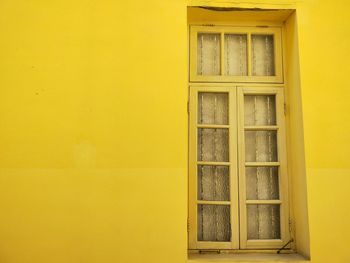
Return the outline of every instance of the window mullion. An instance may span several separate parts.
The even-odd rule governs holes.
[[[239,249],[239,237],[240,233],[239,228],[239,198],[238,173],[238,168],[237,163],[238,159],[237,152],[237,102],[236,87],[230,89],[229,96],[229,131],[230,137],[229,141],[230,157],[230,189],[231,211],[231,239],[233,249]]]
[[[244,135],[244,114],[243,91],[242,87],[237,87],[237,131],[238,137],[237,135],[238,155],[238,169],[239,191],[239,218],[240,222],[239,226],[240,230],[240,249],[245,249],[246,247],[247,228],[246,219],[246,205],[245,176],[244,178],[245,172],[245,161],[244,154],[245,156]],[[250,53],[248,53],[248,71],[250,75]],[[248,42],[250,45],[250,34],[248,36]],[[249,44],[248,46],[248,51],[250,48]]]

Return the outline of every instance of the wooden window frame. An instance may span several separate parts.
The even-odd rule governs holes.
[[[234,150],[234,142],[237,141],[237,113],[235,107],[229,107],[229,116],[228,125],[223,125],[207,124],[203,125],[198,123],[197,118],[197,111],[198,105],[197,100],[199,92],[211,92],[228,93],[229,101],[229,105],[236,100],[236,94],[230,87],[210,86],[190,86],[190,115],[190,125],[189,170],[189,245],[190,249],[239,249],[239,227],[238,202],[232,201],[234,196],[237,196],[238,184],[238,177],[235,176],[238,170],[237,163],[237,151]],[[232,238],[231,242],[217,242],[197,241],[197,206],[202,203],[211,204],[221,204],[230,205],[231,238]],[[223,165],[229,167],[230,195],[230,201],[197,201],[197,167],[202,164],[215,165]],[[197,160],[197,129],[204,127],[209,128],[227,128],[229,131],[229,162],[205,162]]]
[[[189,249],[194,250],[253,250],[278,249],[288,242],[290,238],[289,219],[288,186],[286,147],[286,139],[284,113],[284,86],[273,84],[216,84],[194,83],[190,85],[190,103],[189,110],[190,114],[189,129],[189,230]],[[278,162],[264,163],[258,163],[264,166],[277,166],[279,169],[279,200],[252,200],[246,201],[245,170],[245,155],[244,132],[247,129],[277,130],[277,144]],[[230,205],[231,242],[224,242],[197,241],[197,208],[198,204],[217,204]],[[247,240],[247,228],[246,207],[247,203],[258,204],[280,204],[280,215],[281,239],[260,240]],[[202,164],[215,165],[222,165],[229,166],[230,188],[230,201],[201,201],[197,200],[197,167]],[[229,131],[229,162],[203,162],[197,160],[197,128],[227,128]],[[256,95],[276,95],[276,125],[271,126],[244,127],[244,103],[243,99],[245,94]],[[198,104],[198,96],[199,92],[209,92],[228,93],[229,97],[229,120],[228,125],[202,124],[198,124],[197,116]],[[250,162],[248,165],[258,165]]]
[[[244,27],[230,26],[208,26],[190,25],[190,82],[231,82],[242,83],[246,82],[251,83],[251,82],[268,83],[283,83],[282,49],[282,28],[278,26],[264,27],[256,27],[248,26]],[[215,33],[220,34],[220,75],[197,75],[197,37],[198,33]],[[247,34],[247,62],[248,72],[247,76],[238,76],[224,75],[225,70],[224,55],[224,34]],[[254,34],[258,35],[265,34],[274,35],[274,52],[275,72],[274,76],[252,76],[251,53],[251,35]]]
[[[237,86],[237,93],[238,128],[238,155],[239,163],[238,167],[239,184],[240,216],[240,249],[273,249],[280,248],[290,240],[290,232],[288,228],[289,222],[288,182],[287,165],[287,156],[284,107],[285,103],[284,96],[284,86],[266,87],[258,85],[251,85],[247,87]],[[275,240],[276,239],[266,240],[261,239],[257,240],[247,240],[247,224],[246,207],[248,203],[251,204],[280,204],[280,210],[281,239]],[[246,200],[246,179],[245,168],[248,166],[259,166],[278,167],[279,187],[279,200]],[[245,130],[275,130],[277,133],[277,162],[249,163],[245,161]],[[276,125],[272,126],[250,126],[248,127],[244,125],[244,94],[255,95],[275,95],[276,101]]]
[[[284,92],[285,88],[283,74],[282,31],[283,25],[274,25],[266,27],[250,25],[245,26],[223,25],[190,25],[189,38],[190,42],[189,53],[190,64],[189,69],[190,73],[189,80],[190,84],[189,103],[189,214],[188,225],[190,250],[221,250],[254,251],[276,250],[284,246],[291,239],[289,193],[288,188],[289,180],[287,172],[287,156],[285,122],[285,103]],[[245,152],[244,133],[246,129],[277,130],[277,146],[278,162],[270,163],[263,163],[264,166],[277,166],[279,179],[279,200],[252,200],[246,201],[245,172]],[[198,204],[223,204],[230,205],[231,242],[217,242],[197,241],[197,210]],[[247,240],[247,224],[246,207],[247,203],[258,204],[280,204],[280,213],[281,239],[267,239]],[[197,201],[197,168],[199,164],[220,165],[229,165],[230,189],[230,201]],[[229,162],[202,162],[197,161],[197,128],[227,128],[229,132]],[[197,118],[198,92],[223,92],[229,94],[229,120],[228,125],[216,125],[198,124]],[[260,95],[275,95],[276,101],[276,126],[244,127],[244,94]],[[197,75],[197,33],[215,33],[220,34],[220,75]],[[274,35],[274,48],[275,76],[252,76],[251,51],[251,34],[265,34]],[[224,34],[247,34],[247,76],[232,76],[224,75],[225,70],[224,55]],[[255,162],[247,165],[257,165]],[[291,248],[289,244],[286,249]]]

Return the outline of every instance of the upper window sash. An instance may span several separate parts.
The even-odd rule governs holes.
[[[255,82],[278,83],[283,83],[282,54],[281,31],[281,27],[245,27],[223,26],[190,26],[190,82]]]

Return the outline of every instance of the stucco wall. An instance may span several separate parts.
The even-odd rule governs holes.
[[[297,9],[300,61],[300,77],[304,126],[310,234],[311,263],[345,263],[350,261],[348,250],[350,231],[349,223],[350,145],[348,138],[350,131],[348,74],[349,70],[350,46],[348,10],[350,6],[346,1],[264,1],[260,3],[227,1],[136,0],[132,1],[2,0],[0,6],[0,263],[43,262],[148,262],[157,263],[186,262],[187,254],[186,220],[187,216],[187,36],[186,6],[191,5],[206,5]]]

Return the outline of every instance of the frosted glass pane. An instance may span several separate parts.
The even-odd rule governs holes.
[[[230,207],[227,205],[198,205],[198,215],[197,219],[198,229],[198,241],[231,241],[230,220]]]
[[[279,199],[279,188],[278,171],[278,167],[245,167],[246,177],[246,198],[249,200],[274,200]]]
[[[198,131],[198,161],[229,161],[229,144],[228,129],[211,129],[203,128],[205,129],[200,128]]]
[[[225,52],[224,56],[225,66],[225,75],[243,76],[247,75],[247,36],[245,35],[229,34],[225,34]]]
[[[229,180],[229,168],[225,166],[198,166],[198,200],[217,201],[230,201]]]
[[[245,131],[245,158],[247,162],[273,162],[277,161],[277,131]]]
[[[274,42],[273,35],[252,35],[252,75],[257,76],[271,76],[275,75],[274,54]]]
[[[280,205],[267,205],[247,205],[247,239],[281,239],[280,226]]]
[[[202,92],[198,93],[198,123],[205,124],[228,124],[228,93]]]
[[[220,75],[220,34],[211,34],[199,33],[197,41],[197,75]]]
[[[276,125],[276,110],[275,95],[244,95],[244,113],[245,125],[249,126],[260,125]]]

